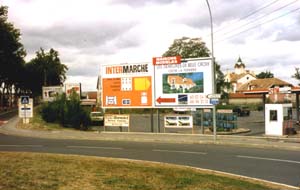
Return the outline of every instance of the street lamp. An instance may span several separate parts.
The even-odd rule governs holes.
[[[213,78],[212,91],[214,95],[216,92],[216,85],[215,66],[214,56],[213,35],[213,21],[211,11],[210,5],[208,0],[206,0],[207,5],[208,7],[210,19],[211,35],[211,48],[212,64],[212,80]],[[214,142],[216,142],[216,107],[217,106],[213,105],[213,130]]]

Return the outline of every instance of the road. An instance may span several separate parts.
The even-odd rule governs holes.
[[[160,162],[176,164],[221,171],[270,181],[300,187],[300,151],[281,150],[275,149],[247,148],[235,146],[195,144],[184,144],[133,142],[89,140],[72,140],[34,138],[11,136],[0,134],[0,151],[16,151],[69,154],[85,155],[105,157],[122,158]],[[5,121],[17,113],[13,112],[6,115],[0,115],[0,120]]]
[[[144,143],[130,142],[121,142],[78,140],[62,140],[44,139],[20,137],[0,135],[0,151],[20,151],[31,152],[54,153],[99,156],[102,157],[125,158],[129,159],[144,160],[176,164],[216,170],[251,177],[257,178],[298,187],[300,186],[300,151],[273,150],[228,146],[212,145],[190,144]]]

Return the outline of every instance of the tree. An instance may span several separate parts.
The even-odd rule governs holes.
[[[68,100],[65,93],[64,93],[60,95],[52,102],[44,103],[40,112],[41,115],[44,121],[51,123],[58,123],[62,125],[64,127],[71,127],[77,129],[83,130],[87,130],[89,125],[91,121],[90,122],[89,112],[83,109],[83,108],[80,104],[80,98],[78,94],[73,90]]]
[[[28,81],[29,87],[32,91],[35,96],[41,95],[42,90],[42,86],[61,85],[65,81],[66,77],[67,66],[61,63],[58,55],[59,55],[57,51],[51,48],[49,52],[45,52],[42,48],[40,50],[36,52],[36,57],[32,59],[29,63],[26,64],[26,70],[28,74]]]
[[[298,80],[300,80],[300,68],[295,68],[296,72],[293,76],[292,74],[292,78],[294,78]],[[299,86],[300,84],[300,83],[298,84]]]
[[[270,78],[274,78],[274,74],[269,71],[265,71],[267,72],[262,72],[255,76],[259,79]]]
[[[183,59],[188,58],[208,57],[210,56],[210,52],[201,38],[193,38],[183,37],[180,39],[175,39],[173,43],[169,48],[163,55],[164,56],[175,56],[180,55]],[[221,70],[221,67],[217,62],[215,67],[216,69],[216,92],[226,94],[224,91],[224,88],[229,88],[230,84],[230,83],[225,82],[224,77],[224,75]]]
[[[17,30],[12,23],[8,22],[8,6],[0,6],[0,69],[0,106],[3,106],[3,102],[4,96],[12,96],[13,89],[18,92],[17,88],[23,86],[22,81],[22,76],[24,68],[24,58],[26,54],[23,46],[20,41],[21,34],[18,28]],[[12,98],[9,99],[12,101]]]
[[[183,37],[180,39],[175,39],[173,43],[169,48],[163,55],[164,57],[171,56],[181,55],[182,58],[190,58],[205,57],[209,57],[209,50],[204,43],[201,38],[193,38]]]

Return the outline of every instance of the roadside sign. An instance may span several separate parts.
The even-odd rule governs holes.
[[[189,115],[168,115],[164,117],[164,127],[167,128],[193,128],[193,117]]]
[[[102,103],[104,108],[143,108],[152,107],[153,103],[152,98],[153,100],[152,84],[153,76],[153,65],[150,63],[134,63],[130,64],[126,63],[122,63],[124,64],[104,65],[101,66],[102,90]]]
[[[21,104],[29,104],[29,96],[22,96],[20,98],[21,100]]]
[[[153,65],[161,65],[176,64],[180,64],[181,62],[181,56],[174,56],[170,57],[155,57],[152,59],[153,63]]]
[[[210,103],[214,105],[220,104],[219,103],[219,99],[210,99]]]
[[[220,99],[221,98],[221,94],[209,94],[208,93],[207,98],[212,99]]]
[[[43,101],[47,102],[52,101],[56,100],[55,99],[58,95],[63,93],[64,89],[62,86],[44,86],[42,87],[43,95]]]
[[[190,59],[184,60],[179,64],[160,64],[154,66],[154,79],[155,83],[154,92],[154,107],[203,107],[212,106],[207,97],[208,94],[212,94],[212,62],[211,58],[196,58],[194,59]]]
[[[105,114],[104,119],[104,126],[115,127],[129,127],[130,119],[130,115],[126,114]]]
[[[28,118],[33,117],[33,99],[31,98],[28,99],[28,103],[27,104],[23,104],[22,101],[21,97],[20,99],[19,97],[19,117],[22,118]],[[26,101],[25,99],[24,103]]]

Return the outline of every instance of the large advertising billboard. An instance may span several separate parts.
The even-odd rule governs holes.
[[[72,91],[75,91],[81,98],[81,83],[66,83],[65,86],[65,92],[67,97],[69,97],[71,95]]]
[[[55,99],[58,95],[63,93],[63,87],[61,86],[43,86],[42,89],[43,93],[42,98],[43,96],[43,101],[54,101]]]
[[[104,108],[124,108],[128,107],[133,108],[152,107],[153,103],[152,89],[152,85],[153,65],[149,63],[137,63],[133,64],[125,63],[124,64],[106,65],[101,65],[102,87],[102,104]]]
[[[211,59],[207,58],[200,58],[198,59],[182,60],[181,64],[175,64],[157,65],[154,67],[155,93],[155,107],[197,107],[202,107],[212,106],[207,96],[208,94],[212,94],[212,86],[213,82],[212,71],[212,63]]]

